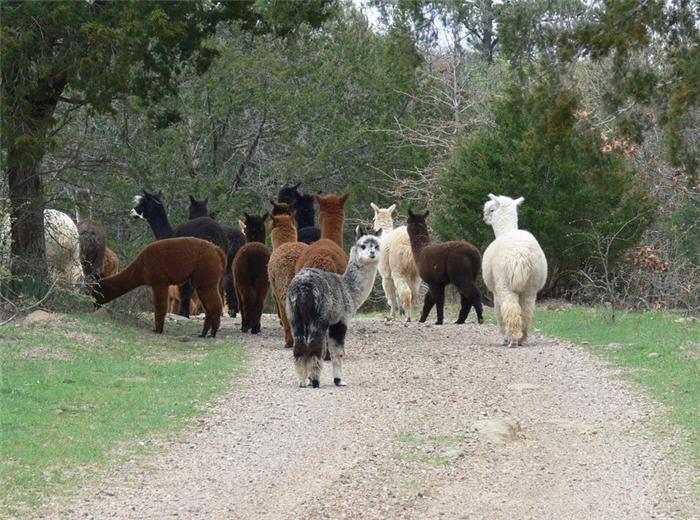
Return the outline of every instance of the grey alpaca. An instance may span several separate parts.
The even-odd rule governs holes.
[[[346,386],[342,378],[342,362],[344,354],[344,340],[349,323],[359,307],[364,303],[373,287],[380,255],[380,242],[377,235],[369,234],[359,225],[356,230],[356,242],[351,250],[348,264],[345,273],[341,275],[314,268],[303,268],[293,279],[288,290],[287,301],[287,312],[291,319],[294,336],[294,363],[299,379],[299,387],[307,387],[309,380],[314,388],[319,387],[321,367],[327,340],[333,367],[334,384],[338,386]]]

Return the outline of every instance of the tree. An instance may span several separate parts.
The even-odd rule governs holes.
[[[2,2],[0,9],[3,50],[0,68],[2,83],[2,132],[3,170],[7,175],[12,214],[12,256],[22,259],[13,264],[14,275],[29,275],[39,280],[46,278],[43,224],[43,181],[37,170],[47,149],[51,149],[61,125],[54,118],[59,103],[86,107],[95,112],[112,111],[114,99],[136,94],[147,105],[176,88],[175,80],[185,64],[191,63],[197,72],[204,72],[216,53],[204,44],[221,20],[237,20],[244,30],[257,33],[268,32],[284,35],[291,34],[304,20],[317,26],[331,14],[332,0],[315,0],[293,7],[287,2],[243,0],[228,2],[209,2],[204,0],[188,2],[161,1],[157,2],[126,1],[113,2],[96,0],[92,2]]]
[[[521,207],[520,224],[538,238],[547,256],[549,264],[548,290],[566,290],[597,246],[592,237],[615,237],[608,246],[606,260],[613,261],[637,241],[651,219],[654,204],[624,154],[624,148],[615,146],[602,139],[600,132],[592,128],[585,115],[579,112],[577,93],[564,85],[557,74],[527,89],[515,84],[510,88],[507,98],[494,106],[496,127],[482,129],[459,145],[447,171],[440,180],[441,191],[436,209],[436,230],[447,239],[466,238],[483,248],[493,240],[492,231],[482,222],[482,209],[488,193],[525,197],[526,204]]]

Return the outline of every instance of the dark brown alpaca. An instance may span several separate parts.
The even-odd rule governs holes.
[[[177,285],[189,280],[197,292],[205,309],[205,319],[201,336],[205,337],[209,331],[214,338],[219,327],[223,304],[219,292],[220,283],[226,264],[226,256],[220,248],[207,241],[197,238],[190,237],[159,240],[145,247],[131,264],[118,274],[101,280],[93,289],[93,295],[100,306],[142,285],[149,285],[152,291],[155,310],[155,332],[162,333],[168,302],[168,286]]]
[[[90,285],[103,277],[103,268],[106,246],[106,233],[103,226],[93,220],[87,219],[79,220],[78,227],[80,250],[80,258],[87,284]]]
[[[407,229],[411,243],[411,247],[420,277],[428,284],[429,290],[425,298],[423,310],[419,322],[425,322],[433,305],[437,305],[437,325],[443,324],[444,298],[445,286],[452,282],[460,292],[461,308],[456,324],[464,323],[473,304],[479,323],[483,323],[482,308],[480,291],[474,283],[481,269],[481,254],[476,247],[465,241],[452,241],[431,245],[426,219],[430,211],[423,214],[414,213],[409,209],[408,214]]]
[[[319,206],[319,221],[321,229],[321,239],[313,243],[302,254],[296,262],[296,272],[306,267],[313,267],[343,275],[347,266],[348,258],[343,248],[344,204],[350,194],[347,193],[341,196],[332,194],[326,195],[314,195],[315,199]]]
[[[241,331],[256,334],[260,332],[260,321],[264,304],[269,288],[267,269],[270,253],[265,244],[265,220],[269,217],[267,213],[261,216],[249,215],[245,212],[244,231],[247,242],[238,252],[235,257],[232,268],[234,282],[241,313]]]

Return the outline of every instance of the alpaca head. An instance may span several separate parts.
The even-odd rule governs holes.
[[[274,218],[275,215],[292,215],[295,213],[294,204],[283,202],[277,202],[270,198],[270,202],[272,205],[272,210],[271,214]]]
[[[518,225],[517,207],[525,201],[523,197],[515,199],[505,196],[497,196],[490,193],[488,195],[490,200],[485,203],[483,211],[484,213],[484,222],[489,225],[493,226],[497,232],[517,229]]]
[[[389,230],[393,229],[393,219],[392,214],[396,208],[395,203],[386,209],[380,208],[374,203],[369,203],[374,211],[374,222],[373,220],[374,229],[384,229]]]
[[[292,206],[296,201],[298,197],[299,193],[296,189],[301,185],[301,181],[295,185],[285,185],[278,193],[277,201],[286,203]]]
[[[323,195],[317,194],[313,196],[319,207],[319,223],[323,228],[324,220],[329,219],[338,219],[344,222],[344,205],[349,196],[349,193],[345,193],[344,195],[340,196],[333,194]]]
[[[382,230],[373,231],[365,228],[361,225],[357,225],[355,232],[356,244],[351,248],[350,259],[351,262],[356,262],[364,266],[369,266],[378,264],[381,252],[380,247],[380,238]]]
[[[422,214],[420,213],[414,213],[409,207],[408,213],[407,226],[407,230],[410,236],[413,231],[417,233],[420,232],[426,235],[428,230],[426,220],[431,211],[427,210]]]
[[[210,216],[208,208],[208,198],[201,200],[196,199],[190,195],[189,198],[190,202],[189,211],[189,219],[191,219]]]
[[[149,193],[144,190],[143,195],[138,195],[134,197],[134,206],[130,212],[130,216],[134,218],[139,218],[149,220],[150,218],[165,212],[161,199],[162,193]]]
[[[248,213],[244,213],[245,218],[242,224],[243,231],[246,237],[246,242],[260,242],[265,243],[265,222],[269,215],[267,212],[262,215],[249,215]]]
[[[309,214],[309,213],[313,214],[314,210],[314,196],[310,194],[304,194],[297,192],[297,195],[295,203],[296,210],[300,213]]]

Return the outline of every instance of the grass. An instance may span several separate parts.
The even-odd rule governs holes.
[[[643,313],[631,312],[617,314],[614,322],[610,320],[608,311],[602,308],[575,307],[555,311],[537,310],[533,324],[544,334],[564,338],[581,345],[619,366],[630,368],[626,377],[646,388],[648,394],[667,407],[669,420],[684,428],[696,467],[700,467],[700,325],[671,312],[661,311]]]
[[[240,374],[245,364],[244,352],[241,346],[230,341],[195,338],[201,324],[190,322],[166,323],[166,334],[158,336],[151,332],[152,323],[126,324],[103,319],[93,314],[75,314],[52,321],[28,325],[13,323],[0,328],[0,487],[3,491],[0,501],[0,515],[21,515],[39,507],[45,497],[73,491],[86,473],[117,457],[117,452],[129,455],[141,450],[139,438],[176,431],[187,424],[188,419],[202,412],[202,404],[230,388],[232,376]]]

